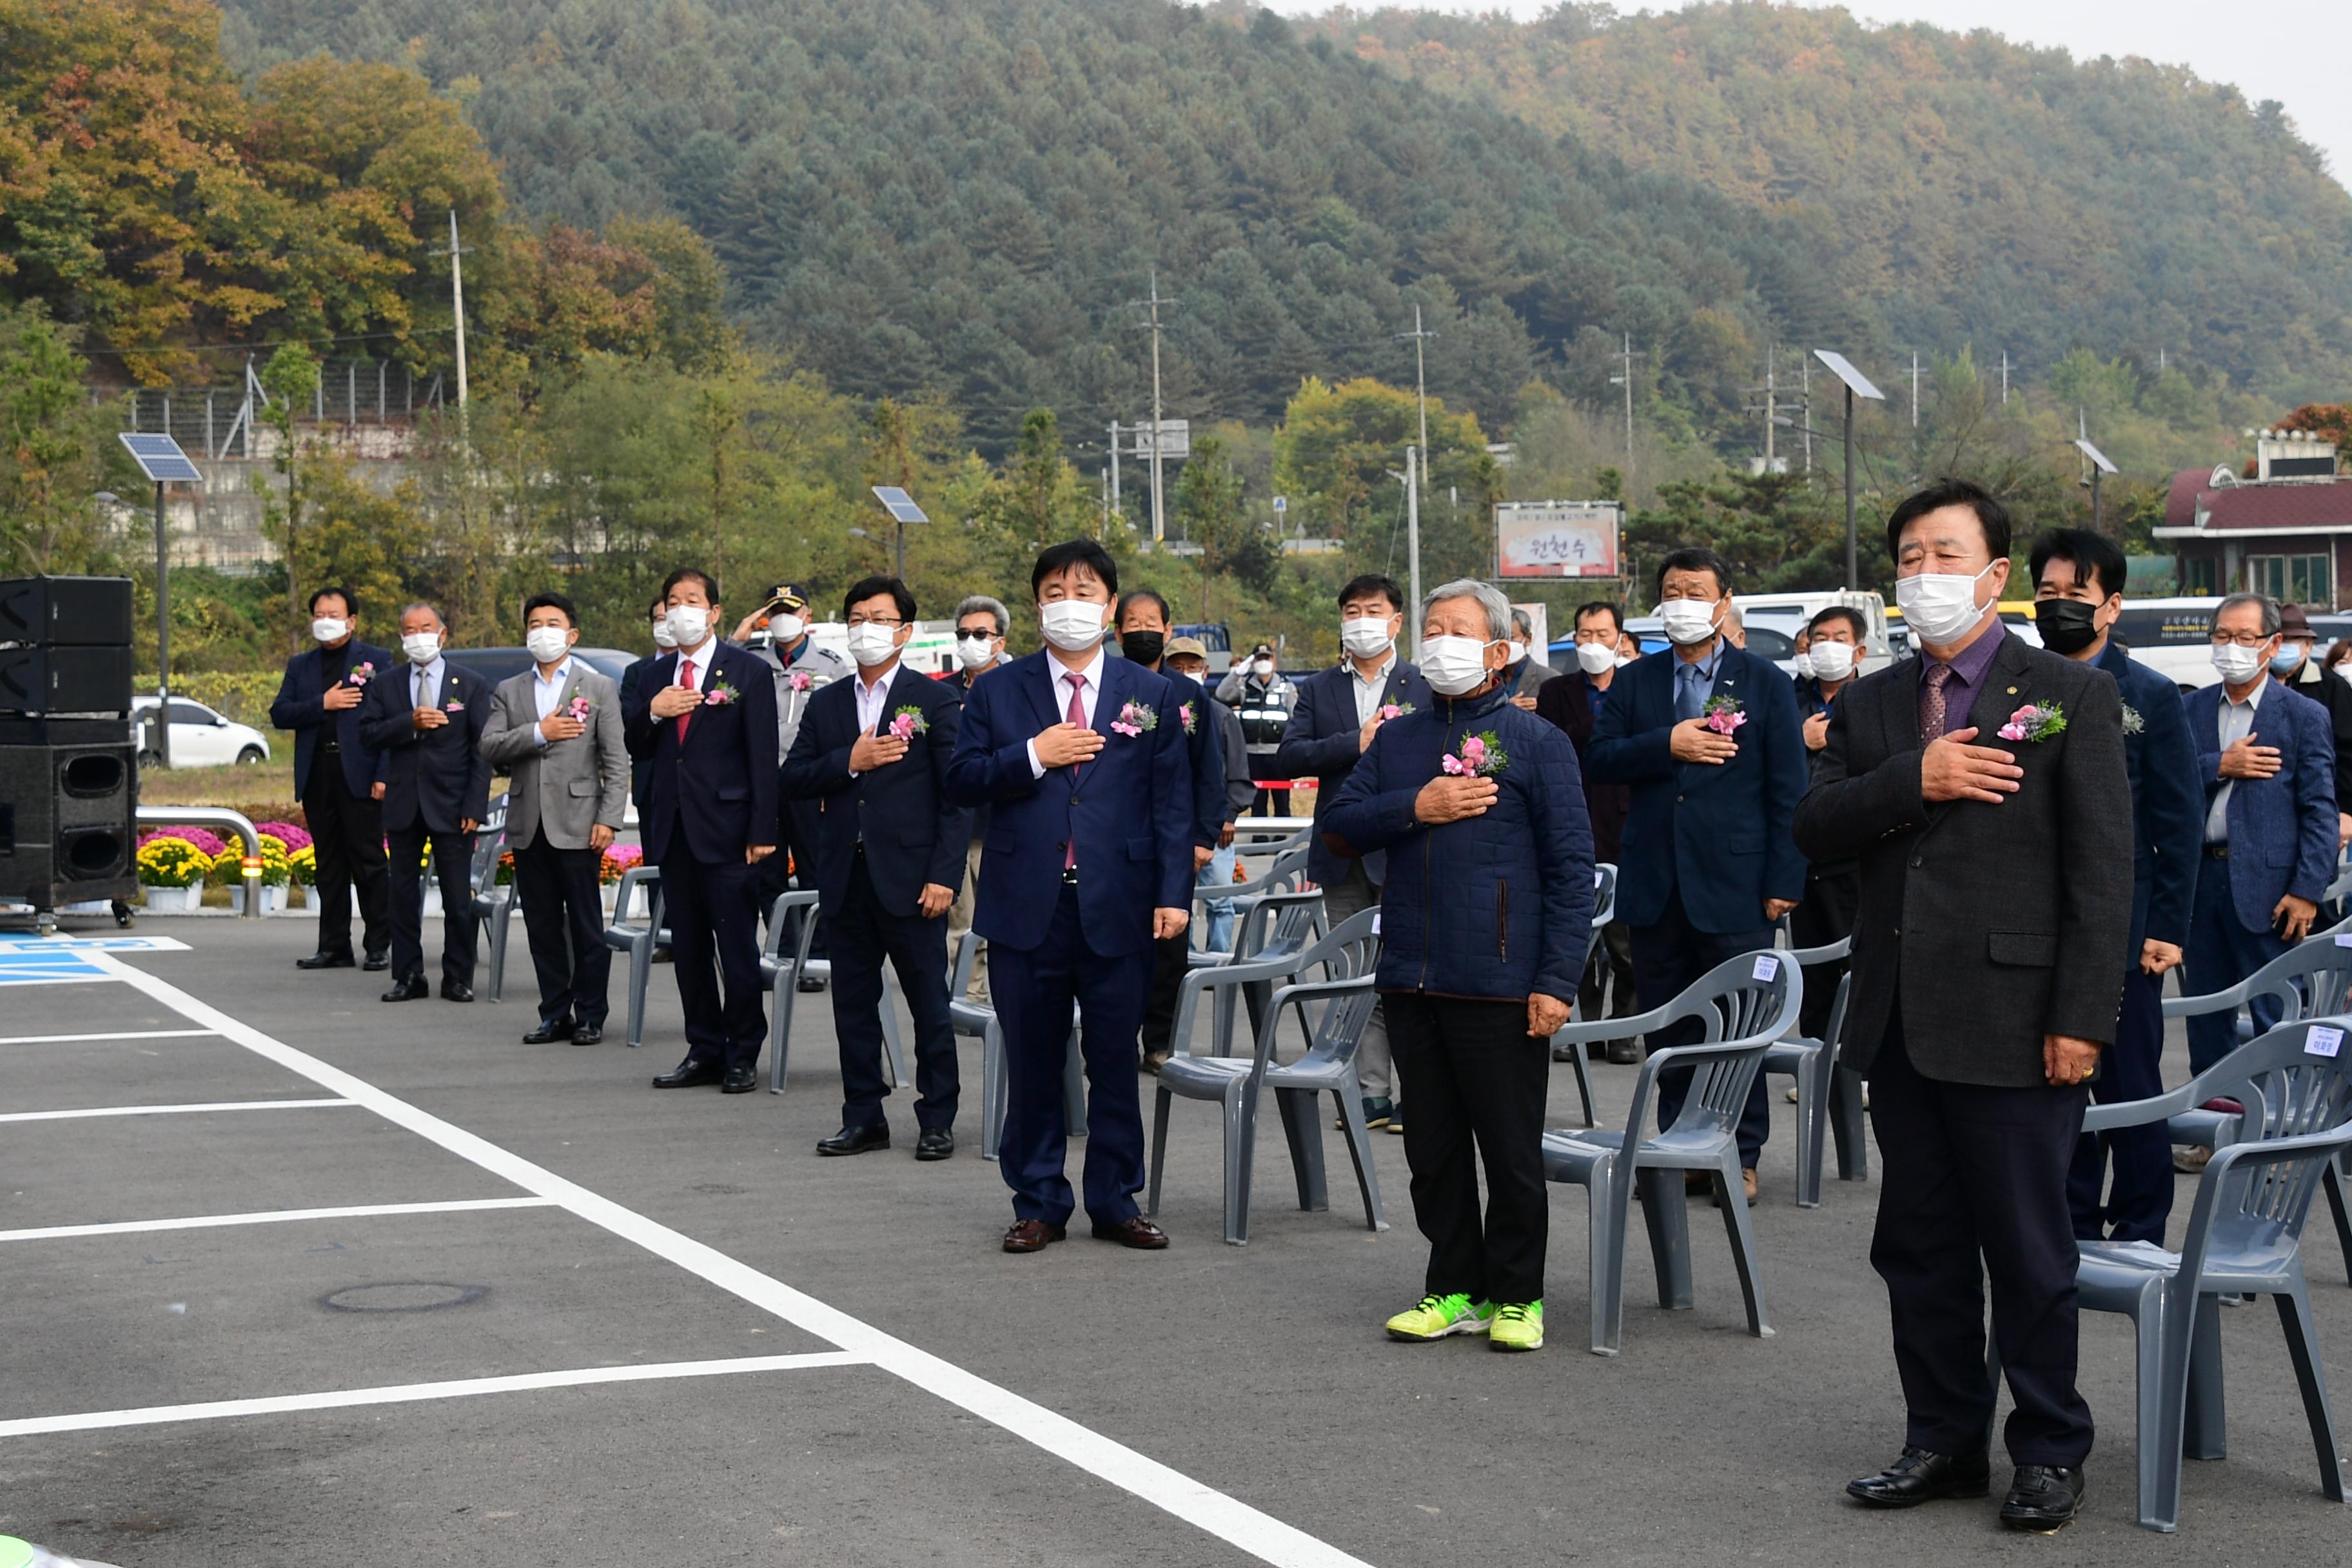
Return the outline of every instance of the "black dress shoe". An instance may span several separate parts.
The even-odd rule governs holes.
[[[2063,1528],[2075,1518],[2087,1484],[2083,1467],[2025,1465],[2017,1468],[2011,1486],[2000,1510],[2001,1523],[2013,1529],[2048,1532]]]
[[[939,1161],[951,1158],[956,1144],[951,1131],[945,1128],[923,1129],[919,1135],[915,1155],[917,1161]]]
[[[389,961],[388,952],[384,950],[368,950],[364,953],[361,967],[367,972],[381,972],[389,968]]]
[[[651,1084],[657,1089],[673,1089],[702,1086],[719,1082],[723,1075],[720,1068],[690,1057],[682,1061],[668,1073],[656,1077]]]
[[[1118,1223],[1094,1222],[1090,1230],[1094,1237],[1117,1242],[1125,1247],[1137,1249],[1161,1249],[1169,1247],[1169,1238],[1165,1232],[1150,1221],[1139,1215]]]
[[[522,1037],[522,1043],[535,1045],[571,1039],[576,1032],[574,1025],[569,1019],[551,1022],[543,1022],[535,1029]]]
[[[394,1003],[429,998],[431,989],[422,976],[412,976],[405,980],[396,982],[392,988],[382,994],[380,1000],[386,1003]]]
[[[571,1032],[569,1037],[572,1044],[576,1047],[586,1047],[600,1044],[603,1037],[601,1025],[583,1024],[575,1026]]]
[[[803,994],[821,993],[827,989],[828,978],[812,975],[803,975],[796,983],[797,991]]]
[[[445,980],[440,986],[440,994],[443,999],[457,1003],[472,1003],[475,999],[472,988],[464,983]]]
[[[330,952],[322,950],[295,961],[297,969],[310,971],[355,966],[356,961],[350,951]]]
[[[831,1156],[853,1155],[891,1147],[891,1136],[887,1123],[873,1123],[855,1127],[845,1126],[835,1134],[819,1142],[815,1147],[821,1155]]]
[[[1884,1471],[1850,1482],[1846,1494],[1867,1506],[1886,1509],[1907,1508],[1944,1499],[1988,1496],[1990,1480],[1989,1460],[1983,1453],[1963,1457],[1944,1456],[1907,1445],[1899,1458]]]
[[[725,1094],[740,1094],[751,1092],[757,1087],[754,1069],[748,1068],[735,1068],[727,1069],[720,1081],[720,1091]]]

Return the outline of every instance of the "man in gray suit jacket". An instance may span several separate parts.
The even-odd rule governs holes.
[[[536,667],[499,684],[480,750],[494,768],[510,774],[506,835],[541,995],[540,1025],[522,1038],[532,1045],[565,1039],[581,1046],[598,1044],[606,1013],[610,952],[604,942],[599,883],[602,861],[622,822],[631,778],[616,683],[570,654],[579,637],[574,604],[561,593],[536,594],[525,605],[526,642]]]

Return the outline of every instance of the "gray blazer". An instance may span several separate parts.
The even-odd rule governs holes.
[[[543,827],[548,843],[560,849],[588,848],[590,830],[596,825],[620,829],[631,779],[616,685],[576,658],[556,709],[560,712],[579,697],[592,704],[583,735],[541,747],[537,732],[536,669],[529,669],[498,685],[490,721],[479,745],[495,770],[510,774],[506,833],[510,847],[532,843]]]

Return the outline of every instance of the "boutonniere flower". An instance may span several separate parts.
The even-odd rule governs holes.
[[[376,673],[374,666],[372,661],[363,661],[352,668],[346,678],[347,682],[354,687],[363,687]]]
[[[1144,704],[1130,701],[1124,704],[1111,726],[1113,731],[1130,737],[1139,736],[1149,731],[1156,730],[1160,717],[1155,710]]]
[[[1445,755],[1442,761],[1443,771],[1449,774],[1462,776],[1494,776],[1508,767],[1509,760],[1495,731],[1489,731],[1464,737],[1455,753]]]
[[[1706,728],[1718,733],[1730,734],[1747,721],[1741,702],[1735,697],[1727,694],[1713,697],[1705,705],[1702,717]]]
[[[905,705],[896,710],[888,725],[888,732],[894,737],[903,741],[910,740],[914,735],[927,732],[929,726],[919,708],[914,705]]]
[[[446,710],[452,713],[464,712],[466,705],[462,700],[452,699],[445,704]]]
[[[792,671],[787,673],[788,689],[796,693],[807,693],[813,687],[813,678],[805,671]]]
[[[723,678],[712,680],[704,692],[703,705],[731,705],[739,700],[740,692]]]
[[[568,710],[570,717],[584,723],[593,710],[593,705],[590,700],[583,696],[575,696],[570,704]]]
[[[1180,713],[1184,731],[1188,736],[1196,732],[1198,720],[1194,703],[1188,700],[1180,707]]]
[[[2028,704],[2018,709],[1997,732],[2000,738],[2015,742],[2041,742],[2061,733],[2066,729],[2066,720],[2061,704],[2053,703],[2048,705]]]
[[[2142,715],[2126,702],[2122,707],[2122,731],[2129,736],[2144,732],[2145,724]]]
[[[1414,704],[1409,702],[1383,704],[1377,711],[1376,717],[1383,722],[1402,717],[1416,710]]]

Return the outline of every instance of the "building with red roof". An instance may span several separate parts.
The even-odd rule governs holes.
[[[2352,480],[2339,476],[2337,453],[2330,442],[2302,432],[2258,431],[2255,476],[2243,478],[2227,465],[2175,474],[2168,493],[2164,524],[2152,531],[2174,549],[2180,593],[2189,596],[2251,590],[2316,611],[2334,611],[2347,603],[2343,584],[2352,578]]]

